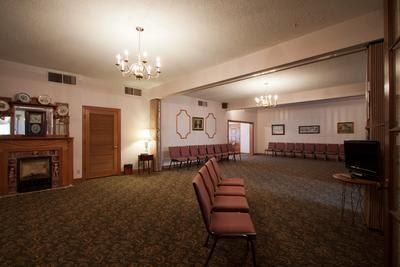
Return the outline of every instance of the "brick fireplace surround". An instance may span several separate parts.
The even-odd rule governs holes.
[[[67,186],[72,184],[73,172],[73,138],[67,137],[2,137],[0,140],[0,196],[14,194],[17,192],[17,162],[19,158],[39,157],[46,156],[51,157],[52,173],[52,188]]]

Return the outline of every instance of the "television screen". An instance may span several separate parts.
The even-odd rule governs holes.
[[[349,141],[344,141],[345,157],[345,166],[349,169],[353,176],[369,179],[376,179],[379,174],[380,164],[380,150],[379,141],[354,140]]]

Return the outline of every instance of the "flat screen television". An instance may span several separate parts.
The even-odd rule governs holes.
[[[380,146],[378,141],[356,140],[350,140],[348,141],[344,141],[345,159],[345,165],[349,170],[352,176],[352,177],[368,179],[377,180],[380,173]]]

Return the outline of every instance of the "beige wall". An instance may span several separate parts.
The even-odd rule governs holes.
[[[365,140],[366,136],[365,126],[366,124],[366,103],[364,97],[354,97],[352,98],[296,104],[270,109],[259,109],[257,115],[257,135],[258,137],[256,149],[256,153],[263,153],[268,142],[294,142],[323,143],[343,143],[344,140],[357,139]],[[354,134],[337,134],[337,122],[354,122]],[[298,134],[298,125],[320,125],[320,134]],[[271,135],[271,124],[285,124],[285,135]]]
[[[74,139],[74,178],[81,178],[82,166],[82,106],[87,105],[121,109],[121,166],[125,163],[133,163],[137,166],[137,155],[144,151],[144,144],[141,138],[142,129],[147,128],[149,121],[149,103],[147,99],[143,97],[136,97],[123,94],[123,84],[112,84],[105,81],[97,80],[78,75],[76,86],[47,82],[47,69],[40,68],[6,61],[0,61],[0,96],[12,97],[19,92],[25,92],[32,96],[48,95],[52,98],[54,102],[64,102],[69,103],[70,109],[70,134]]]

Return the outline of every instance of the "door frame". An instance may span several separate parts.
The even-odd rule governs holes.
[[[117,140],[113,139],[116,141],[117,150],[116,154],[116,164],[114,172],[114,176],[115,175],[121,174],[121,109],[92,106],[82,106],[82,178],[87,180],[88,176],[87,164],[88,160],[88,153],[87,148],[89,132],[89,127],[88,127],[90,120],[88,116],[87,117],[87,112],[91,111],[104,112],[116,112],[116,129],[114,129],[115,137]]]
[[[250,138],[249,142],[250,142],[249,146],[250,150],[250,155],[254,155],[254,122],[247,121],[233,120],[227,120],[227,141],[229,144],[229,124],[230,122],[235,123],[243,123],[250,124],[250,135],[249,133]]]

